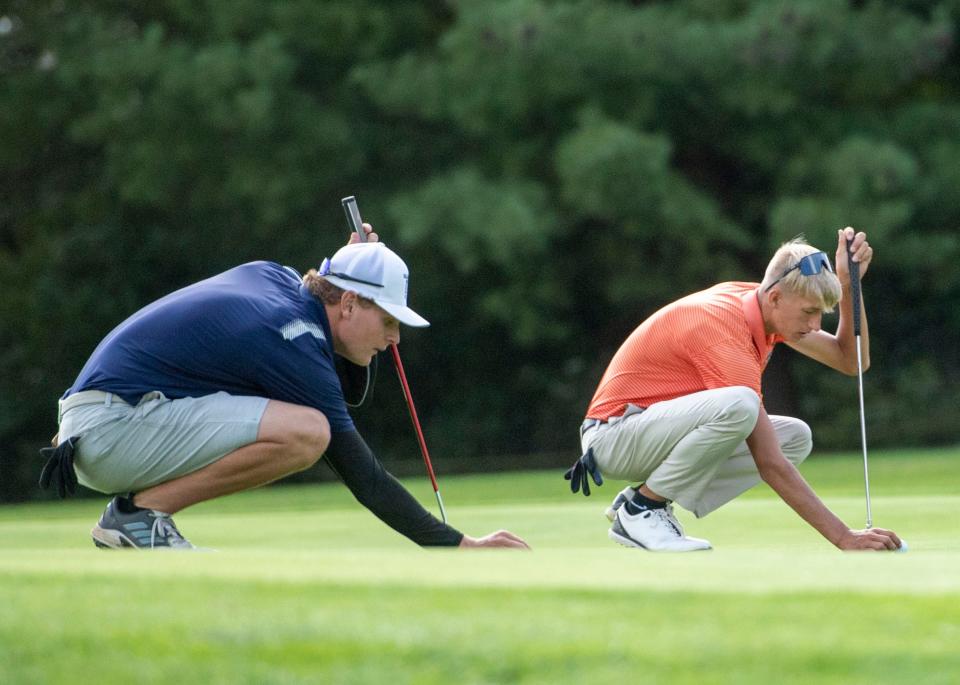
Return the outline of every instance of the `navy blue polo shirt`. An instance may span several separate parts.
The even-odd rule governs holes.
[[[147,392],[159,391],[171,399],[202,396],[222,391],[235,395],[258,396],[316,408],[326,416],[334,433],[354,430],[335,368],[331,330],[323,305],[308,292],[295,272],[275,263],[261,261],[245,264],[167,295],[140,310],[116,327],[98,346],[66,395],[93,389],[114,393],[133,405]]]

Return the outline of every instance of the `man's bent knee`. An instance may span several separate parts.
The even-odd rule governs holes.
[[[284,444],[285,455],[294,471],[304,470],[314,465],[326,451],[330,441],[331,433],[329,423],[325,415],[316,409],[277,401],[270,401],[261,423],[258,440]]]
[[[790,422],[788,430],[785,431],[785,440],[781,440],[781,449],[787,459],[797,466],[803,462],[812,451],[812,432],[809,426],[804,422],[798,419],[795,419]]]
[[[291,449],[296,453],[290,456],[296,456],[301,471],[311,467],[320,459],[327,449],[331,435],[329,423],[324,414],[316,410],[310,409],[305,409],[304,415],[300,420],[294,439],[294,444]]]
[[[760,410],[760,398],[752,389],[742,386],[735,386],[723,389],[727,403],[723,410],[732,420],[738,423],[742,423],[752,431],[758,419]]]

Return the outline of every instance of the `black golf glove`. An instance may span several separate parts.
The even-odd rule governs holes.
[[[603,484],[603,478],[597,466],[595,458],[593,454],[592,447],[576,461],[572,467],[565,472],[564,478],[570,481],[571,491],[575,494],[582,488],[584,496],[591,496],[588,473],[598,487]]]
[[[60,443],[57,447],[44,448],[40,450],[41,455],[49,457],[41,472],[39,484],[42,489],[47,489],[52,481],[56,483],[56,487],[60,498],[64,498],[69,494],[74,494],[78,483],[74,467],[74,449],[80,437],[72,437]]]

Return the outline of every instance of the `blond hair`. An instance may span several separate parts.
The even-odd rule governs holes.
[[[842,289],[839,279],[832,270],[822,269],[819,274],[804,276],[796,265],[804,257],[821,251],[807,243],[801,235],[781,245],[768,264],[760,291],[766,291],[775,283],[785,290],[805,298],[816,300],[823,312],[831,312],[842,296]]]

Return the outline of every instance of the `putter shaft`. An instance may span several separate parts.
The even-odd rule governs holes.
[[[443,522],[447,522],[445,510],[432,464],[413,400],[396,344],[391,344],[390,348],[398,375],[405,396],[410,417],[415,430],[421,452],[438,504]]]
[[[860,265],[853,258],[852,246],[855,239],[849,238],[846,242],[847,259],[851,282],[853,324],[856,347],[860,422],[861,430],[861,441],[863,453],[864,479],[866,503],[866,529],[872,528],[872,516],[869,481],[864,401],[861,331],[861,298]]]
[[[870,492],[867,447],[865,423],[863,380],[861,345],[861,338],[857,334],[856,339],[857,355],[858,377],[859,401],[859,407],[863,461],[864,477],[866,500],[866,529],[872,528],[872,516]]]

